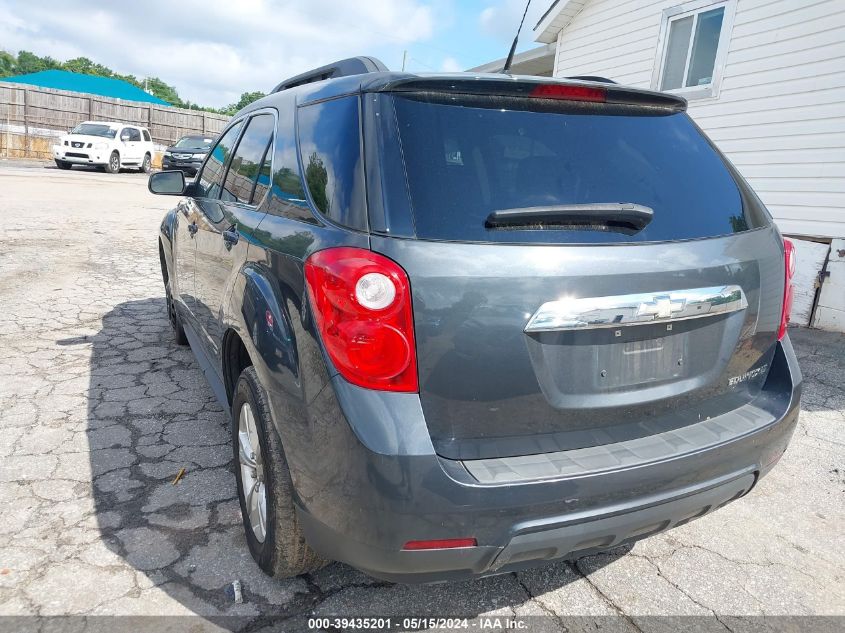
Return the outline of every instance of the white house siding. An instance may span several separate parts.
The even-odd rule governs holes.
[[[769,208],[784,233],[820,237],[845,237],[845,0],[738,0],[719,97],[689,101],[690,114],[744,174]],[[557,37],[555,76],[601,75],[632,86],[650,88],[654,70],[663,10],[683,4],[683,0],[589,0]]]

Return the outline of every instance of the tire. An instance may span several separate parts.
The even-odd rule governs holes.
[[[250,552],[261,569],[269,575],[278,578],[286,578],[317,570],[327,564],[306,542],[294,506],[294,491],[283,447],[271,420],[269,405],[254,368],[250,366],[241,373],[235,388],[232,409],[232,425],[233,447],[238,494],[246,537]],[[260,494],[264,500],[264,524],[261,523]],[[244,481],[254,491],[248,500],[244,488]],[[239,448],[242,442],[245,448],[243,456]]]
[[[151,170],[151,157],[148,152],[144,157],[140,169],[144,173],[149,173]]]
[[[181,346],[185,346],[189,344],[183,325],[173,302],[169,285],[167,283],[166,290],[166,306],[170,323],[174,333],[176,343]]]
[[[109,161],[103,169],[108,173],[114,174],[119,173],[120,169],[120,159],[118,151],[113,151],[110,156]]]
[[[68,170],[72,167],[71,163],[65,161],[59,160],[55,160],[55,162],[58,168],[64,170]]]

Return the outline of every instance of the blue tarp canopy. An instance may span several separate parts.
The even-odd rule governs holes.
[[[169,106],[170,104],[158,98],[127,82],[121,80],[59,70],[47,70],[34,73],[3,78],[0,81],[27,84],[40,87],[84,93],[113,98]]]

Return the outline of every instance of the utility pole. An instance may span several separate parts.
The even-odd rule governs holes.
[[[407,50],[404,50],[403,52],[402,67],[401,69],[404,73],[405,69],[407,56]]]

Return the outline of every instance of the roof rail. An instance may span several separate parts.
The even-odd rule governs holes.
[[[380,60],[372,57],[360,56],[337,61],[284,80],[273,89],[273,93],[278,92],[302,85],[327,79],[376,72],[384,72],[389,70]]]
[[[588,76],[580,75],[576,76],[566,77],[566,79],[580,80],[585,81],[589,81],[603,83],[616,84],[618,83],[608,78],[603,77],[599,76]]]

